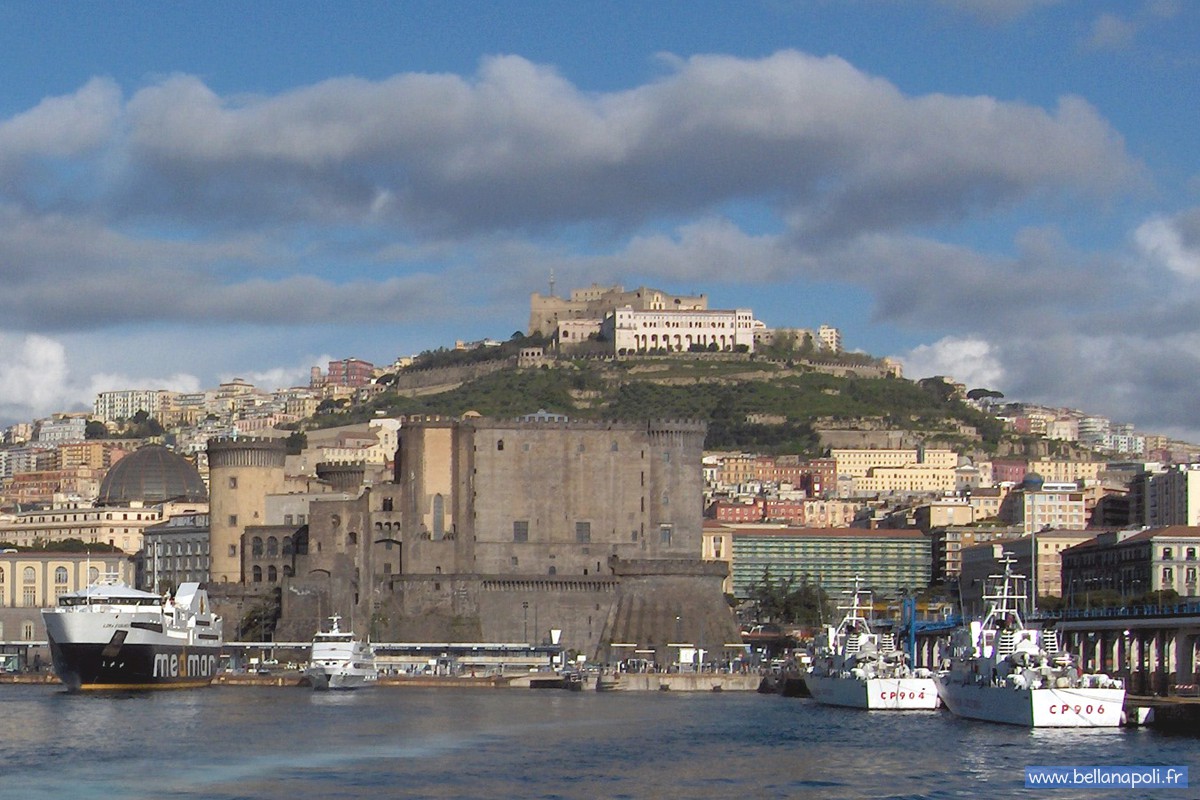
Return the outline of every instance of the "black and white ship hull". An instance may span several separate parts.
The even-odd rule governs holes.
[[[195,584],[182,584],[174,599],[164,600],[156,595],[116,584],[95,585],[60,599],[60,606],[43,611],[55,671],[69,691],[128,689],[189,688],[209,685],[217,673],[223,641],[221,619],[209,610],[206,594]]]

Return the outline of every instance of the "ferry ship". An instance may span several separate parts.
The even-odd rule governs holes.
[[[1017,607],[1023,596],[1015,592],[1016,582],[1025,576],[1012,574],[1012,556],[1004,558],[1005,572],[991,577],[996,584],[995,594],[985,596],[989,608],[983,620],[973,621],[953,637],[951,668],[936,677],[939,694],[951,712],[961,717],[1032,727],[1117,727],[1122,721],[1125,692],[1122,681],[1107,675],[1081,673],[1070,654],[1060,651],[1055,631],[1026,628]]]
[[[377,681],[378,673],[375,662],[375,653],[368,643],[355,639],[353,633],[340,631],[339,624],[341,616],[335,615],[330,618],[332,624],[330,631],[319,631],[313,638],[309,666],[306,672],[314,690],[337,689],[355,689]]]
[[[866,709],[915,710],[935,709],[941,704],[931,671],[910,668],[905,652],[895,647],[893,634],[873,631],[863,613],[871,607],[869,594],[859,588],[859,580],[856,576],[849,605],[841,608],[847,613],[838,626],[828,626],[815,645],[812,665],[804,681],[813,699],[822,704]]]
[[[134,589],[117,580],[103,579],[79,591],[61,596],[57,607],[42,610],[55,672],[69,691],[186,688],[210,685],[217,672],[223,643],[222,618],[211,611],[206,591],[197,583],[182,583],[172,598]]]

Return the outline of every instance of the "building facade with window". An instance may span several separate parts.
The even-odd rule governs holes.
[[[7,668],[24,668],[33,666],[34,659],[49,666],[49,652],[43,645],[31,650],[30,643],[44,643],[47,638],[40,610],[56,605],[62,595],[83,589],[101,577],[110,577],[134,586],[135,568],[130,556],[120,553],[74,553],[21,550],[0,553],[0,655]]]
[[[206,583],[209,579],[209,514],[176,515],[163,522],[147,527],[143,532],[144,548],[139,560],[139,586],[145,590],[160,593],[172,592],[182,582]]]
[[[809,528],[750,526],[729,526],[727,533],[732,544],[732,593],[739,598],[749,597],[754,586],[762,583],[765,575],[777,582],[784,579],[818,584],[831,595],[851,588],[857,576],[864,586],[880,594],[895,596],[901,592],[924,588],[929,585],[931,561],[930,538],[916,529]],[[709,525],[705,535],[712,537],[727,535]]]
[[[1062,553],[1062,580],[1065,591],[1071,592],[1076,599],[1096,590],[1112,590],[1131,601],[1153,591],[1174,591],[1182,597],[1196,599],[1200,594],[1200,527],[1179,525],[1153,529],[1105,532]]]

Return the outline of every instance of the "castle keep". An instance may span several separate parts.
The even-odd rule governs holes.
[[[513,421],[478,418],[410,420],[401,428],[393,482],[362,487],[353,499],[312,502],[306,541],[297,546],[294,575],[283,584],[280,638],[303,638],[315,630],[321,615],[337,610],[350,618],[355,630],[377,641],[540,642],[559,629],[563,647],[605,662],[632,656],[631,648],[652,652],[659,662],[672,662],[679,654],[668,645],[689,641],[719,658],[723,644],[739,641],[737,627],[721,592],[725,564],[701,561],[701,455],[706,425],[695,422],[576,422],[545,416]]]

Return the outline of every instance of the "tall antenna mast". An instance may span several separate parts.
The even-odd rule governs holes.
[[[549,283],[549,296],[554,298],[555,294],[555,278],[553,269],[551,269]]]

